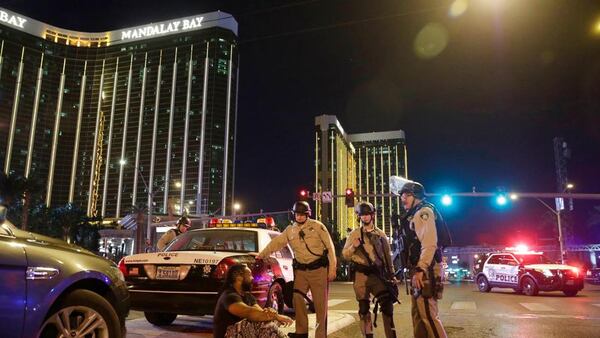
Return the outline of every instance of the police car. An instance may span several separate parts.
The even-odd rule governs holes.
[[[517,292],[532,296],[537,295],[539,291],[561,291],[567,296],[575,296],[583,287],[583,275],[577,267],[553,263],[540,252],[508,252],[493,253],[483,257],[475,267],[475,280],[480,292],[489,292],[493,287],[504,288],[512,288]]]
[[[600,268],[592,268],[587,271],[586,274],[585,280],[589,283],[595,285],[600,285]]]
[[[281,233],[266,228],[267,224],[247,223],[242,224],[228,223],[211,223],[208,229],[191,230],[179,236],[167,247],[165,252],[138,254],[126,257],[118,264],[125,277],[131,297],[131,309],[144,312],[146,319],[154,325],[168,325],[173,322],[178,314],[197,315],[212,315],[229,267],[238,263],[246,263],[252,271],[254,279],[253,286],[251,291],[260,305],[274,308],[281,313],[286,305],[291,308],[291,301],[293,274],[292,264],[293,256],[292,251],[287,246],[271,255],[271,259],[255,261],[255,257],[272,239]]]

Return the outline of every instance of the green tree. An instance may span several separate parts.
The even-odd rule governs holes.
[[[12,173],[8,175],[2,173],[0,177],[0,186],[2,193],[2,198],[8,206],[8,218],[16,224],[20,224],[21,229],[28,230],[29,217],[32,210],[31,206],[41,202],[41,194],[43,190],[42,186],[38,180],[32,177],[28,178]]]

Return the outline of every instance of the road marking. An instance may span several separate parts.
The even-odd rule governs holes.
[[[592,304],[593,306],[600,307],[600,304]]]
[[[346,302],[351,301],[348,299],[329,299],[328,302],[328,307],[333,307]]]
[[[547,305],[540,303],[518,303],[521,305],[531,311],[555,311],[557,310]]]
[[[457,301],[452,303],[451,310],[464,310],[475,311],[477,308],[475,302],[469,301]]]
[[[507,314],[494,314],[495,317],[507,318],[512,319],[528,319],[526,320],[537,319],[549,318],[558,319],[567,319],[588,320],[599,321],[600,317],[594,317],[579,315],[563,315],[541,314],[523,314],[519,315]]]

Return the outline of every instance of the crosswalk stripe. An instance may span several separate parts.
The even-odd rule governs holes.
[[[475,311],[477,308],[475,302],[469,301],[456,301],[452,303],[451,310],[466,310]]]
[[[547,305],[540,303],[518,303],[521,305],[531,311],[555,311],[557,310]]]
[[[333,307],[338,305],[349,301],[349,299],[329,299],[328,302],[328,307]]]

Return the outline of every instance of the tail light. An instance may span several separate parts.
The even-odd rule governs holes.
[[[228,269],[233,265],[237,263],[232,259],[230,258],[224,258],[224,259],[220,261],[213,272],[212,277],[216,279],[225,279]]]
[[[128,272],[127,267],[125,263],[124,258],[123,258],[119,261],[118,266],[119,270],[123,273],[124,277],[126,277],[128,276]]]

